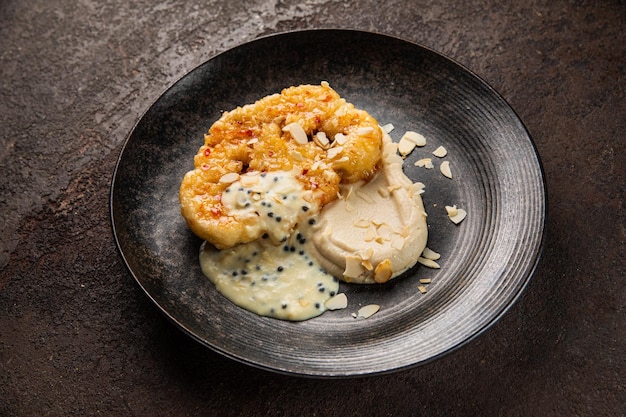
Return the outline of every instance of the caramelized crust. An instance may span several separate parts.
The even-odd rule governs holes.
[[[225,113],[211,127],[194,159],[194,169],[185,175],[180,188],[181,212],[194,233],[221,249],[258,239],[258,234],[250,234],[246,225],[254,219],[238,219],[230,215],[221,202],[221,195],[230,183],[219,181],[228,173],[291,171],[304,186],[306,199],[320,207],[336,198],[340,184],[370,179],[377,171],[381,157],[382,133],[377,121],[365,111],[357,109],[338,95],[326,82],[319,85],[305,85],[287,88],[280,93],[265,97],[253,104],[246,105]],[[328,143],[322,144],[314,137],[322,131],[328,139]],[[292,131],[293,123],[298,123],[300,132]]]

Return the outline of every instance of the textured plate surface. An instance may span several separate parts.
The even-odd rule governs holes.
[[[113,228],[118,246],[131,273],[155,304],[175,323],[198,341],[229,357],[269,370],[303,375],[335,377],[383,373],[425,363],[466,343],[494,323],[518,297],[534,270],[540,252],[545,218],[545,187],[539,159],[526,129],[511,108],[492,88],[463,67],[427,48],[388,36],[355,31],[323,30],[281,34],[262,38],[220,54],[184,76],[154,103],[130,134],[119,159],[113,181],[111,201]],[[350,301],[347,310],[329,312],[306,322],[293,323],[257,316],[239,308],[221,296],[201,273],[198,262],[199,240],[189,230],[179,212],[178,189],[183,175],[193,167],[193,156],[203,141],[203,135],[222,112],[293,85],[326,81],[344,98],[374,115],[381,124],[393,123],[396,128],[390,135],[397,141],[405,130],[419,131],[429,142],[406,158],[405,171],[411,179],[426,183],[424,201],[429,217],[429,246],[442,254],[439,271],[417,266],[385,286],[340,285]],[[440,160],[430,153],[440,145],[446,146],[454,178],[446,179],[438,171]],[[444,206],[455,204],[468,212],[467,218],[458,226],[448,221]],[[381,305],[380,312],[368,319],[355,319],[350,315],[361,306],[373,303]],[[428,170],[414,166],[415,160],[432,156],[436,169]],[[420,278],[431,278],[426,295],[418,292]]]

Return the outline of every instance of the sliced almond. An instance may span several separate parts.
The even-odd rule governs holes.
[[[454,216],[449,216],[450,219],[453,223],[458,224],[466,218],[467,212],[464,210],[459,208]]]
[[[290,153],[291,158],[295,161],[302,161],[304,160],[304,156],[299,152],[296,150],[292,150]]]
[[[330,159],[332,159],[339,155],[343,150],[343,147],[339,146],[332,148],[327,151],[327,157]]]
[[[348,137],[345,135],[341,133],[337,133],[334,137],[334,142],[338,145],[343,145],[348,141]]]
[[[259,176],[257,175],[244,175],[240,177],[240,181],[243,186],[245,187],[249,187],[253,186],[257,184],[259,180]]]
[[[345,293],[340,293],[332,297],[325,302],[325,305],[328,310],[334,310],[343,309],[347,307],[347,301],[348,303],[347,297]]]
[[[426,287],[422,285],[420,285],[419,287],[418,285],[418,290],[423,294],[425,294],[427,291]]]
[[[293,138],[297,143],[302,145],[308,143],[308,137],[302,126],[295,122],[293,122],[283,127],[282,130],[290,133]]]
[[[441,255],[427,247],[425,247],[423,251],[421,256],[424,258],[432,260],[436,260],[440,259]]]
[[[403,137],[399,142],[398,147],[398,151],[402,157],[405,157],[413,151],[416,146],[417,145],[409,140],[408,140]]]
[[[393,229],[387,224],[384,223],[377,227],[377,233],[383,240],[387,241],[391,240],[391,237],[393,233]]]
[[[446,211],[449,217],[453,217],[453,216],[457,215],[458,211],[456,205],[452,205],[454,206],[445,206]]]
[[[421,147],[426,145],[426,140],[424,136],[416,132],[412,131],[407,131],[403,136],[403,138],[412,142],[417,146]]]
[[[357,256],[351,255],[345,256],[346,266],[343,276],[349,278],[356,278],[360,276],[363,272],[361,262],[361,258]]]
[[[385,133],[389,133],[395,129],[394,125],[390,123],[381,126],[381,128]]]
[[[329,148],[330,146],[330,142],[325,132],[321,131],[318,131],[313,137],[313,141],[320,147],[325,150]]]
[[[372,271],[374,268],[371,262],[369,262],[371,261],[366,259],[361,262],[361,265],[368,271]]]
[[[441,267],[440,266],[436,261],[421,257],[418,257],[417,261],[421,264],[427,267],[435,269],[439,269]]]
[[[419,167],[423,167],[427,169],[432,169],[434,166],[431,158],[424,158],[415,162],[414,165]]]
[[[393,269],[391,263],[389,259],[385,259],[379,263],[376,267],[374,271],[374,280],[378,283],[384,283],[388,281],[392,277],[393,273]]]
[[[365,239],[366,242],[370,242],[377,238],[377,235],[376,228],[372,226],[370,226],[367,231],[364,239]]]
[[[444,161],[440,166],[440,170],[442,174],[446,177],[451,179],[452,177],[451,168],[450,170],[450,165],[449,161]]]
[[[447,151],[444,146],[439,146],[434,152],[433,150],[433,155],[441,158],[445,157],[447,155]]]
[[[220,183],[228,184],[237,181],[240,177],[239,173],[231,172],[222,176],[219,180]]]
[[[357,313],[357,317],[368,318],[375,314],[376,313],[380,310],[380,306],[375,304],[371,304],[360,308]]]
[[[369,134],[374,130],[373,127],[362,127],[358,129],[357,130],[356,132],[358,136],[364,136]]]
[[[404,247],[405,241],[406,240],[402,237],[398,235],[395,235],[391,242],[391,247],[396,250],[400,251]]]

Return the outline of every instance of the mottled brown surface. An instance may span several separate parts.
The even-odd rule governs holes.
[[[626,416],[625,240],[626,6],[623,1],[589,2],[538,1],[518,2],[391,1],[387,2],[262,1],[246,2],[153,1],[7,0],[0,2],[0,227],[0,416],[168,415],[271,416],[311,415],[364,416]],[[116,249],[110,227],[108,201],[111,176],[125,136],[147,107],[171,83],[214,54],[265,34],[294,29],[325,27],[371,30],[410,39],[450,56],[480,75],[508,100],[529,129],[544,164],[548,190],[549,215],[544,253],[534,278],[518,303],[489,331],[465,347],[426,366],[389,375],[351,380],[328,381],[275,375],[228,360],[197,344],[164,319],[132,280]]]

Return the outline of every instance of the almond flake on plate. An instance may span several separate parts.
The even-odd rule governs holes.
[[[447,155],[447,151],[444,146],[439,146],[434,152],[433,150],[433,155],[434,155],[441,158],[445,157]]]
[[[380,306],[375,304],[371,304],[363,307],[359,309],[357,313],[357,317],[368,318],[372,316],[374,314],[379,311],[380,307]]]
[[[394,130],[395,127],[394,126],[392,123],[389,123],[382,126],[381,125],[382,130],[386,133],[389,133]]]
[[[330,310],[334,310],[343,309],[347,307],[347,297],[344,293],[340,293],[336,295],[327,300],[325,303],[326,308]]]
[[[423,135],[413,131],[407,131],[401,138],[398,144],[398,151],[403,157],[411,153],[416,146],[425,146],[426,140]]]
[[[436,262],[433,260],[425,258],[420,256],[417,260],[419,263],[427,267],[435,269],[439,269],[440,267],[440,265]]]
[[[444,161],[440,166],[440,170],[442,174],[446,177],[451,179],[452,177],[451,168],[450,170],[450,165],[449,161]]]
[[[425,247],[423,251],[421,256],[424,258],[432,260],[436,260],[440,259],[441,255],[427,247]]]
[[[427,169],[432,169],[434,166],[431,158],[424,158],[415,162],[414,165],[419,167],[423,167]]]

